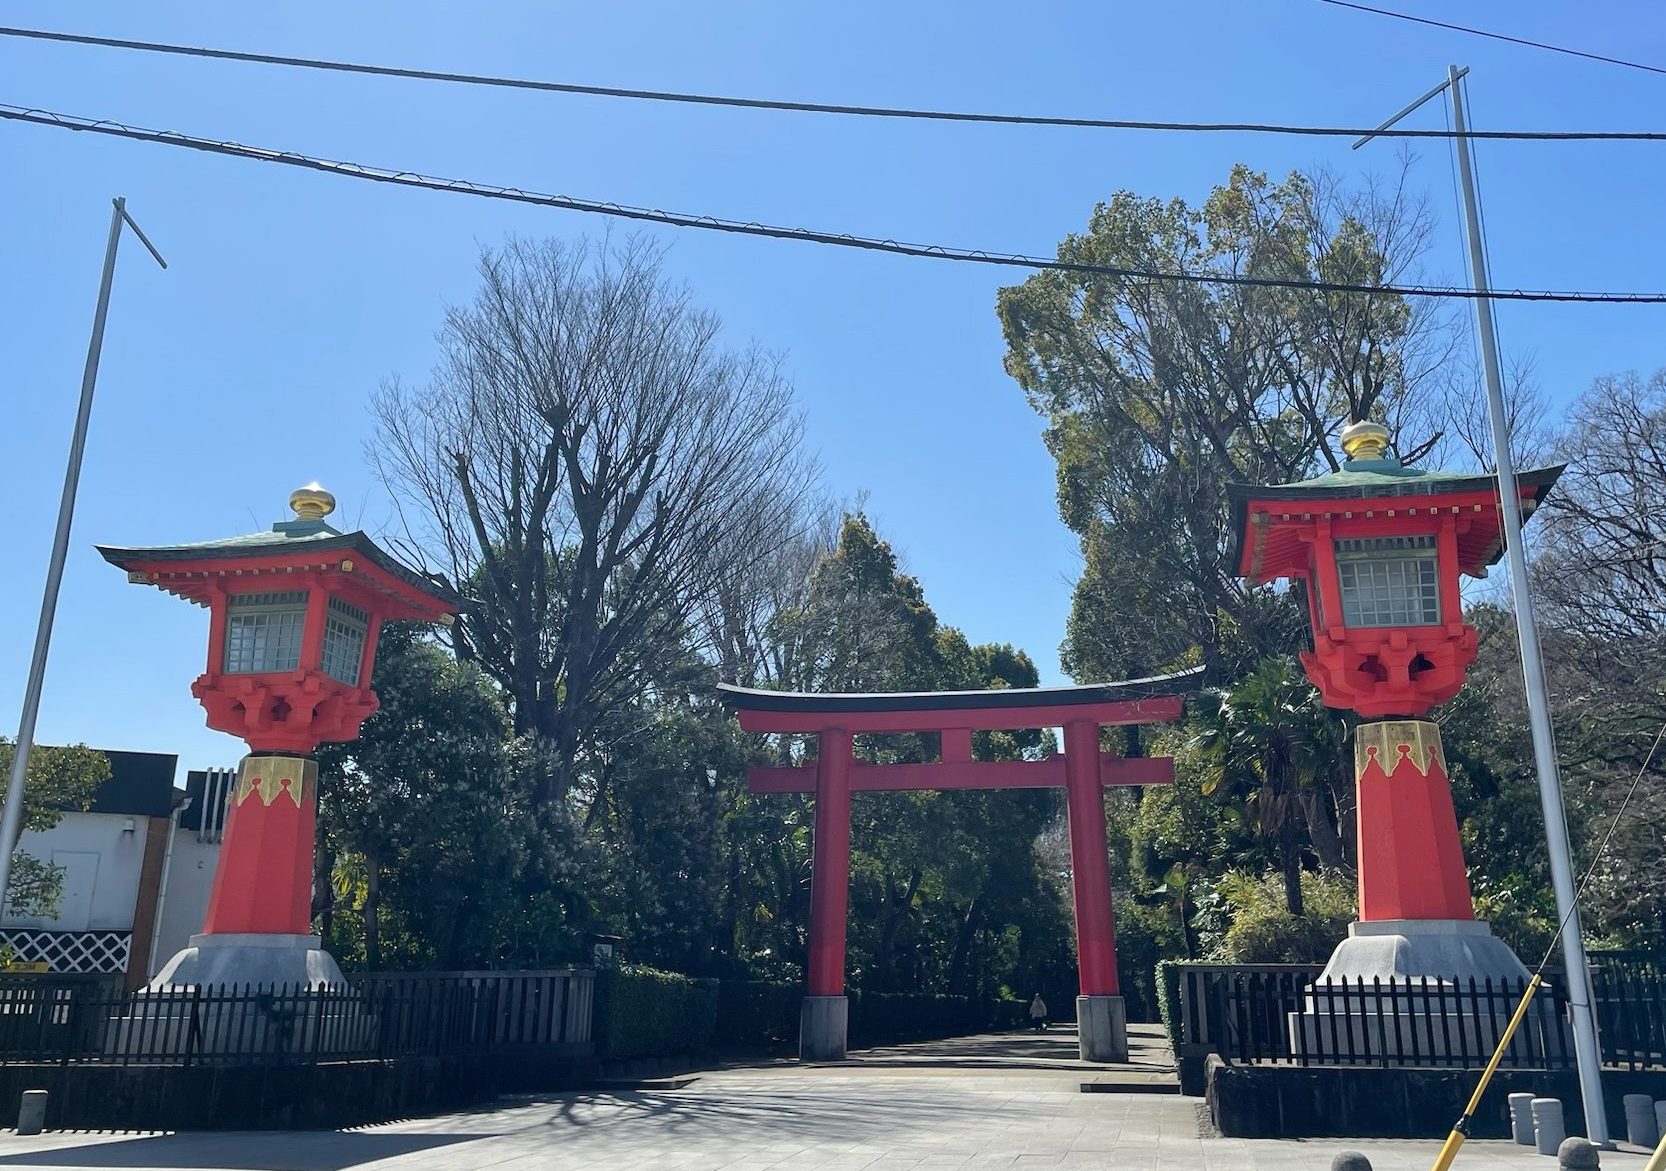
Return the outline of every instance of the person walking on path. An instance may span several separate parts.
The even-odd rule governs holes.
[[[1029,1013],[1034,1031],[1041,1032],[1046,1030],[1048,1009],[1040,994],[1036,993],[1029,1007]]]

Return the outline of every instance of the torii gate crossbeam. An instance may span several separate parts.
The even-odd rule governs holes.
[[[1059,787],[1066,789],[1079,972],[1078,1020],[1081,1057],[1093,1061],[1127,1061],[1126,1013],[1119,989],[1102,792],[1106,785],[1152,785],[1172,782],[1174,764],[1170,758],[1123,758],[1100,751],[1101,727],[1173,721],[1183,712],[1181,693],[1199,685],[1200,669],[1173,675],[1092,686],[932,693],[809,694],[721,686],[722,695],[746,731],[765,733],[813,733],[819,738],[816,762],[805,766],[759,766],[748,771],[748,786],[753,793],[814,792],[816,796],[805,998],[801,1020],[800,1057],[805,1060],[839,1060],[846,1055],[847,1015],[844,976],[852,792]],[[972,731],[1062,727],[1065,754],[1038,761],[978,762],[972,760]],[[858,733],[939,732],[942,745],[939,762],[877,766],[854,759],[853,738]]]

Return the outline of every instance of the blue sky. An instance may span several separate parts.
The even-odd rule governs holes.
[[[92,545],[177,542],[252,531],[284,517],[288,491],[317,477],[339,496],[338,521],[378,531],[391,511],[366,466],[367,396],[385,377],[424,378],[445,305],[471,296],[478,249],[511,234],[568,236],[605,230],[598,218],[385,187],[48,129],[0,123],[0,422],[9,488],[0,519],[0,730],[14,731],[112,195],[121,194],[172,265],[160,273],[132,240],[124,248],[38,737],[179,754],[187,767],[234,762],[241,743],[207,729],[187,686],[203,666],[205,612],[125,582]],[[224,47],[603,84],[846,102],[1156,119],[1374,124],[1441,78],[1449,62],[1468,64],[1478,127],[1660,129],[1666,78],[1294,0],[1200,0],[1170,4],[391,3],[168,6],[11,0],[5,23]],[[0,101],[577,196],[919,241],[1046,253],[1116,189],[1198,200],[1240,160],[1275,173],[1326,165],[1347,176],[1395,170],[1392,144],[1350,153],[1346,141],[981,127],[734,111],[470,89],[0,40]],[[1078,556],[1055,511],[1053,474],[1036,419],[1004,372],[993,298],[1012,272],[661,228],[671,268],[731,331],[785,354],[833,495],[869,494],[869,509],[943,617],[976,640],[1012,641],[1030,650],[1052,682]],[[1502,287],[1666,288],[1666,149],[1656,145],[1482,144],[1480,162],[1495,279]],[[1539,379],[1560,403],[1603,373],[1666,364],[1662,307],[1505,306],[1498,312],[1506,354],[1534,360]],[[1666,20],[1655,5],[1396,1],[1404,10],[1666,65]],[[1424,275],[1461,283],[1463,265],[1446,145],[1421,142],[1414,175],[1442,220]],[[1433,106],[1412,125],[1444,126]]]

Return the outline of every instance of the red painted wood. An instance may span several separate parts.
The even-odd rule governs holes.
[[[197,604],[208,605],[217,588],[233,594],[304,588],[299,575],[318,571],[339,580],[336,591],[366,609],[407,609],[414,620],[437,621],[457,608],[386,571],[353,550],[309,551],[302,549],[251,557],[217,557],[208,555],[196,560],[125,560],[121,566],[132,574],[143,574],[148,583]],[[386,600],[379,607],[373,600],[379,595]],[[351,563],[350,572],[340,568]]]
[[[1477,652],[1477,631],[1463,621],[1458,582],[1461,573],[1478,574],[1497,549],[1502,525],[1501,512],[1490,492],[1464,492],[1425,497],[1394,497],[1300,501],[1250,500],[1240,573],[1258,583],[1283,577],[1304,582],[1320,604],[1313,609],[1314,648],[1300,656],[1305,670],[1328,706],[1355,711],[1364,718],[1416,717],[1456,695]],[[1347,627],[1343,619],[1334,540],[1423,534],[1436,537],[1442,620],[1439,624],[1401,627]],[[1522,484],[1523,500],[1532,500],[1537,489]]]
[[[453,604],[379,566],[360,549],[310,550],[303,546],[254,557],[216,555],[211,549],[191,561],[135,560],[120,564],[132,578],[210,608],[208,663],[191,690],[206,709],[208,726],[244,739],[256,759],[267,753],[305,759],[323,742],[352,740],[379,702],[368,685],[380,626],[387,620],[439,620],[456,611]],[[232,807],[212,889],[204,932],[306,934],[310,929],[317,796],[309,786],[301,801],[284,794],[269,802],[248,793]],[[229,600],[240,595],[290,589],[310,591],[297,668],[293,671],[231,674],[225,671]],[[368,612],[369,621],[359,677],[349,684],[328,677],[321,668],[329,601],[338,597]]]
[[[1359,917],[1361,921],[1408,919],[1468,920],[1474,917],[1458,825],[1445,768],[1439,755],[1432,756],[1425,774],[1407,754],[1387,763],[1387,772],[1374,751],[1357,775],[1358,873]]]
[[[851,767],[851,791],[979,790],[1062,787],[1066,784],[1066,769],[1063,755],[1037,761],[964,762],[876,765],[857,762]],[[1100,756],[1100,784],[1116,786],[1170,784],[1175,774],[1172,757],[1126,758],[1107,753]],[[816,791],[817,766],[756,766],[747,771],[748,790],[757,795]]]
[[[823,731],[819,738],[812,867],[811,912],[807,943],[807,991],[810,996],[841,996],[844,992],[844,972],[849,879],[850,803],[853,745],[850,731]]]
[[[832,711],[812,713],[756,710],[737,705],[737,715],[743,729],[753,732],[774,733],[792,732],[815,733],[837,729],[858,733],[906,732],[937,732],[947,727],[997,730],[1060,727],[1068,723],[1085,721],[1107,726],[1173,721],[1183,713],[1183,697],[1176,695],[1125,701],[1010,708],[950,708],[880,711]]]
[[[1077,721],[1064,725],[1066,787],[1080,986],[1080,995],[1119,995],[1119,988],[1102,785],[1100,775],[1099,727],[1091,721]]]
[[[316,826],[316,795],[309,786],[299,805],[287,795],[279,795],[269,806],[253,793],[232,804],[203,927],[204,934],[243,933],[310,934],[314,842]],[[302,779],[291,776],[292,783],[299,789]]]

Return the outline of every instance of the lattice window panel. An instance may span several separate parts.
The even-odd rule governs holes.
[[[369,620],[367,612],[338,598],[331,598],[326,624],[323,652],[323,669],[328,676],[351,686],[358,685]]]
[[[9,951],[13,961],[19,963],[45,962],[52,972],[126,973],[131,953],[131,932],[116,931],[58,932],[18,929],[0,931],[0,946]]]

